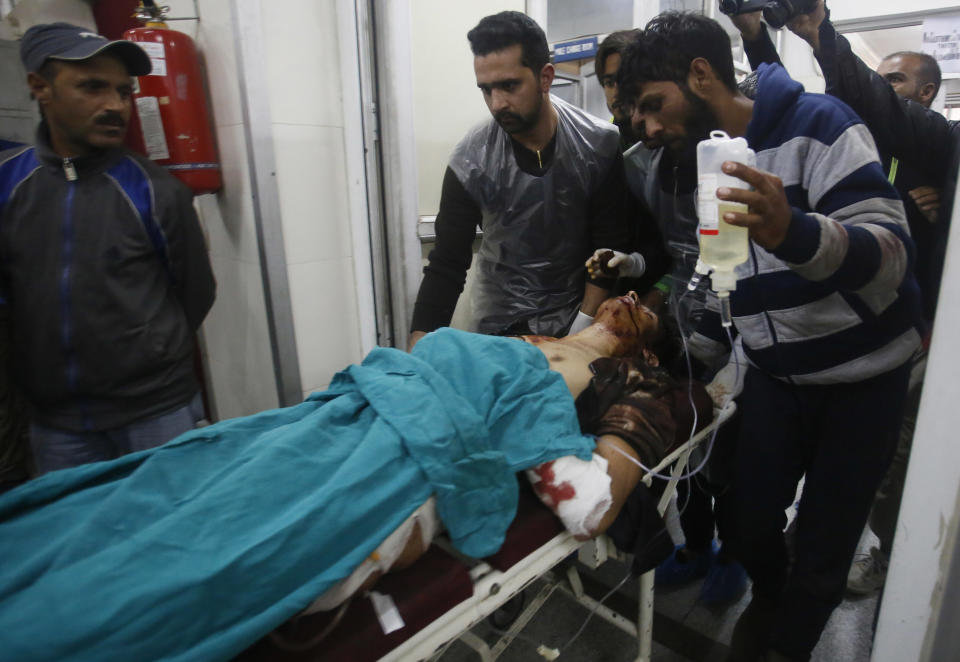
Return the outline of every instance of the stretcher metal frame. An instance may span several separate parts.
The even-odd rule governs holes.
[[[570,533],[563,531],[505,571],[500,571],[481,561],[469,572],[473,583],[473,594],[381,658],[379,662],[406,662],[438,658],[446,649],[446,644],[458,638],[477,652],[482,662],[493,662],[542,605],[553,590],[559,587],[596,614],[637,639],[638,647],[637,662],[651,662],[654,585],[654,569],[639,577],[638,616],[635,623],[585,594],[575,567],[570,566],[565,574],[570,588],[562,587],[556,582],[549,583],[522,612],[508,632],[492,648],[469,630],[570,555],[576,552],[581,563],[591,568],[597,568],[609,559],[628,560],[605,535],[586,542],[577,541]],[[731,400],[721,408],[715,409],[713,421],[663,459],[652,471],[662,474],[669,470],[670,479],[658,504],[661,516],[676,492],[679,477],[685,472],[692,451],[712,436],[716,428],[725,423],[736,410],[736,404]],[[648,474],[641,480],[649,487],[655,476]]]

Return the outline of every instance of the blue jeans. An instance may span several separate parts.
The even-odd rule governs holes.
[[[180,435],[195,428],[195,424],[203,417],[202,400],[199,392],[186,406],[150,419],[137,421],[126,426],[103,431],[75,432],[45,427],[34,423],[30,424],[30,442],[38,474],[94,462],[114,459],[126,454],[159,446]]]

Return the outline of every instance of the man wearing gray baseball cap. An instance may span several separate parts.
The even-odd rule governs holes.
[[[29,87],[43,114],[34,145],[0,152],[0,292],[12,323],[12,361],[16,379],[31,406],[30,442],[38,473],[114,457],[161,444],[194,427],[200,407],[193,358],[195,332],[214,301],[215,286],[205,245],[189,190],[163,168],[123,147],[132,107],[133,77],[150,74],[149,56],[135,43],[109,40],[80,26],[55,23],[33,26],[22,36],[20,52]]]

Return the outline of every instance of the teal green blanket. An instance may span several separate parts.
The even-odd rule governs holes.
[[[185,660],[227,660],[290,617],[347,574],[432,493],[455,546],[471,557],[496,552],[517,507],[516,471],[567,454],[588,458],[594,441],[580,434],[572,396],[539,350],[520,341],[443,329],[422,339],[412,355],[393,349],[375,349],[364,361],[337,374],[328,391],[313,395],[300,405],[227,421],[188,433],[159,448],[114,460],[48,474],[0,497],[0,657],[5,660],[110,661]]]

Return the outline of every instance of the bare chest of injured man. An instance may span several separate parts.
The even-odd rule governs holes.
[[[616,357],[641,356],[651,365],[657,365],[656,356],[647,348],[647,344],[659,333],[659,320],[651,310],[641,304],[635,292],[607,300],[598,309],[593,324],[576,334],[562,338],[555,338],[544,336],[520,336],[524,341],[534,345],[544,353],[553,371],[561,373],[575,400],[589,384],[594,375],[591,365],[596,359]]]

